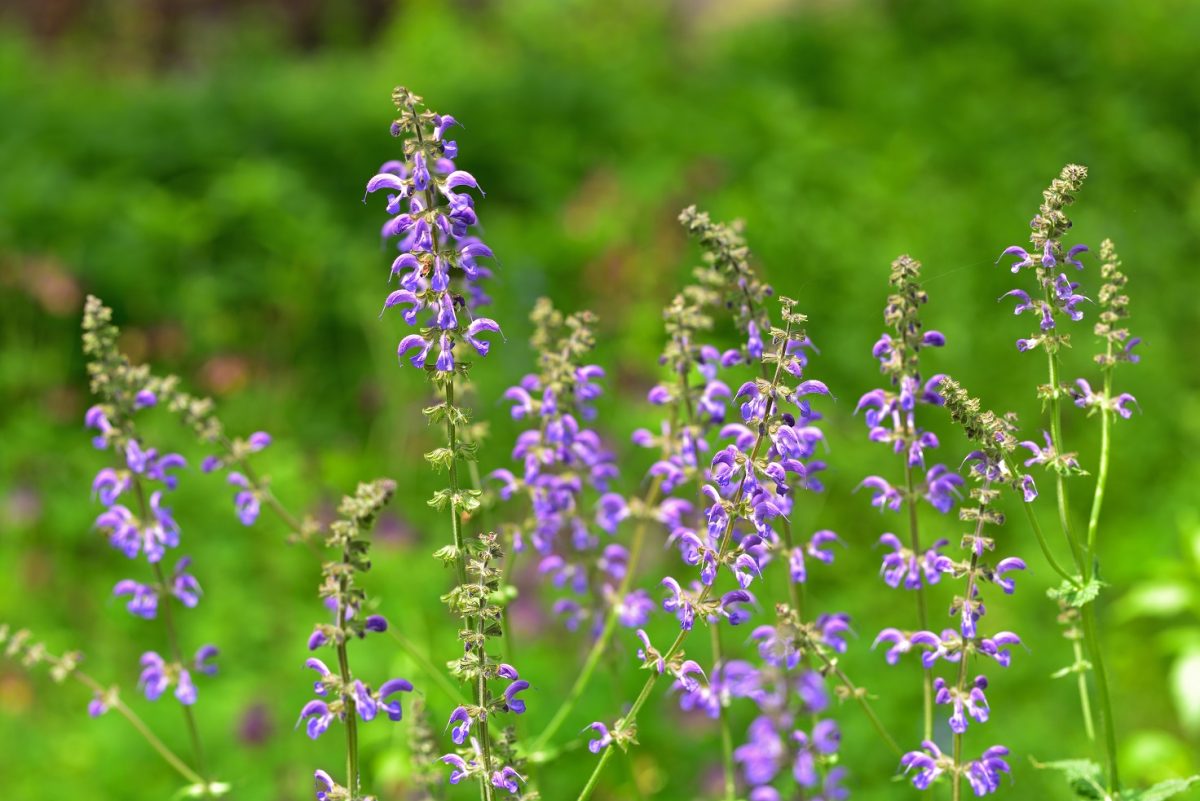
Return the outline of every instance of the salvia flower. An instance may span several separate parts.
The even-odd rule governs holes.
[[[450,375],[463,366],[460,343],[485,357],[491,345],[486,336],[501,333],[497,322],[473,314],[489,301],[482,285],[492,271],[477,260],[493,258],[493,252],[475,234],[478,223],[473,196],[461,189],[473,189],[483,194],[475,177],[456,167],[458,143],[444,138],[446,132],[457,123],[452,116],[437,114],[422,107],[421,98],[400,87],[392,95],[401,116],[392,125],[393,136],[404,137],[404,161],[387,161],[367,184],[365,193],[387,192],[387,213],[391,216],[381,229],[384,242],[395,239],[399,254],[391,264],[389,280],[397,278],[400,286],[387,295],[382,312],[399,307],[403,321],[419,330],[402,338],[396,353],[418,367],[427,367],[430,356],[436,353],[432,370]]]

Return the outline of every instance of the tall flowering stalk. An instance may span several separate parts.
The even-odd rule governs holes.
[[[496,533],[480,534],[468,544],[468,580],[455,587],[444,599],[462,621],[459,636],[464,645],[464,655],[453,664],[454,672],[471,683],[475,690],[475,702],[454,708],[447,725],[457,749],[442,756],[440,760],[450,767],[449,782],[454,785],[466,780],[479,780],[482,798],[491,799],[499,789],[522,801],[537,801],[539,793],[524,790],[523,765],[517,753],[514,731],[509,730],[497,736],[494,744],[490,726],[493,719],[507,714],[518,715],[526,712],[526,702],[519,695],[531,686],[512,665],[502,662],[489,652],[488,641],[502,636],[501,619],[503,610],[493,600],[500,588],[502,551]],[[497,694],[492,692],[492,683],[504,682],[504,688]]]
[[[676,545],[685,561],[694,553],[696,523],[692,522],[703,503],[698,491],[703,481],[703,455],[709,451],[708,434],[724,422],[730,389],[717,375],[719,368],[744,362],[742,349],[723,352],[701,340],[714,327],[710,309],[722,307],[723,297],[736,295],[738,309],[746,296],[762,298],[766,292],[751,270],[744,242],[733,228],[723,225],[717,235],[711,222],[692,207],[684,211],[680,219],[688,230],[700,234],[713,249],[705,249],[705,264],[695,270],[696,282],[687,286],[664,310],[664,323],[668,338],[659,362],[670,370],[670,378],[655,385],[648,394],[649,403],[662,409],[662,425],[657,433],[641,428],[632,434],[634,444],[657,452],[657,459],[648,470],[646,489],[640,498],[607,491],[597,502],[596,521],[600,528],[614,535],[625,520],[635,525],[622,574],[603,624],[564,703],[534,743],[533,754],[540,754],[568,718],[577,701],[581,698],[618,625],[640,625],[653,606],[646,591],[632,588],[648,532],[661,525],[667,532],[667,541]],[[746,289],[737,288],[739,275]]]
[[[660,675],[672,674],[687,703],[708,703],[718,714],[730,696],[750,688],[729,674],[729,666],[720,661],[714,667],[716,683],[706,677],[699,664],[683,655],[683,645],[698,620],[715,627],[724,619],[735,625],[749,619],[742,605],[754,600],[748,589],[773,557],[783,558],[794,572],[803,570],[804,550],[795,548],[786,519],[792,508],[791,487],[816,484],[806,460],[816,439],[808,423],[817,418],[805,396],[830,393],[822,382],[803,378],[804,349],[810,342],[800,327],[804,317],[794,311],[794,300],[781,300],[786,328],[768,328],[772,347],[761,354],[771,378],[747,381],[738,392],[743,423],[728,425],[723,433],[735,442],[712,456],[703,487],[704,510],[697,529],[676,531],[684,563],[698,569],[698,580],[685,585],[669,575],[661,582],[669,591],[662,607],[676,616],[681,630],[669,648],[659,651],[641,631],[643,647],[638,653],[650,675],[628,712],[610,728],[599,721],[591,727],[599,734],[589,745],[603,754],[580,798],[590,797],[615,744],[627,748],[636,735],[636,719]],[[808,625],[801,622],[796,610],[781,610],[788,630],[781,639],[770,625],[755,632],[765,654],[782,647],[785,661],[811,653],[869,711],[865,696],[851,684],[827,652],[839,649],[846,625],[844,616],[829,616]],[[815,770],[796,768],[800,785],[812,787],[817,781]],[[736,588],[718,595],[718,577],[728,574]],[[807,766],[814,754],[802,747],[802,764]],[[795,407],[796,413],[782,411],[783,402]],[[810,552],[820,550],[820,541],[808,545]],[[796,384],[784,383],[785,375],[799,379]],[[726,796],[733,794],[727,771]],[[756,773],[748,779],[766,785]],[[782,525],[783,537],[775,533],[776,525]],[[704,691],[697,675],[709,685]],[[807,735],[792,739],[807,743]]]
[[[399,116],[391,125],[392,135],[403,139],[404,161],[388,161],[367,184],[366,192],[388,191],[388,219],[381,232],[384,240],[397,239],[399,254],[391,265],[390,276],[398,278],[400,287],[387,295],[383,312],[399,306],[405,323],[418,329],[400,340],[397,355],[425,370],[444,400],[423,410],[431,425],[444,425],[447,444],[426,454],[427,461],[448,473],[449,487],[434,493],[429,505],[449,511],[453,541],[435,554],[456,569],[458,587],[447,597],[453,611],[463,617],[466,655],[458,664],[458,675],[473,686],[474,703],[455,712],[464,718],[454,730],[466,737],[464,722],[477,724],[480,761],[473,770],[468,759],[451,774],[453,782],[477,773],[483,798],[491,800],[494,788],[516,786],[503,770],[492,776],[488,714],[492,705],[487,682],[498,675],[485,649],[486,639],[499,631],[499,623],[486,617],[489,609],[472,590],[491,581],[491,561],[476,558],[463,535],[464,518],[479,508],[481,490],[464,487],[459,480],[459,461],[475,459],[475,446],[461,440],[458,432],[469,424],[468,412],[455,402],[456,379],[465,379],[471,364],[464,358],[467,345],[483,358],[491,346],[483,335],[501,332],[496,321],[474,315],[475,310],[489,301],[481,284],[492,273],[476,261],[494,254],[472,231],[478,223],[473,198],[460,188],[479,188],[475,177],[455,167],[458,143],[445,137],[457,120],[424,108],[420,97],[400,86],[392,94]]]
[[[1094,601],[1101,587],[1097,579],[1096,535],[1107,476],[1109,423],[1113,413],[1129,418],[1134,398],[1126,393],[1112,395],[1111,368],[1119,361],[1137,361],[1132,349],[1140,342],[1121,327],[1128,299],[1123,294],[1124,278],[1109,242],[1102,289],[1101,316],[1095,330],[1107,346],[1097,359],[1106,379],[1101,393],[1094,393],[1086,380],[1080,379],[1073,388],[1062,384],[1062,355],[1070,345],[1070,334],[1064,330],[1067,321],[1078,322],[1084,318],[1083,305],[1089,301],[1065,270],[1083,271],[1084,265],[1078,257],[1089,249],[1081,243],[1067,248],[1063,241],[1072,224],[1066,213],[1087,176],[1086,167],[1068,164],[1043,193],[1044,200],[1032,221],[1031,250],[1012,245],[1001,254],[1015,259],[1010,266],[1013,273],[1033,271],[1037,285],[1033,294],[1017,288],[1003,296],[1016,298],[1015,314],[1033,313],[1039,321],[1038,331],[1016,342],[1022,352],[1042,347],[1047,357],[1048,383],[1038,388],[1038,395],[1048,408],[1049,426],[1044,445],[1031,440],[1022,444],[1033,453],[1027,464],[1041,464],[1054,474],[1059,522],[1071,552],[1077,576],[1071,576],[1051,595],[1078,609],[1080,627],[1094,680],[1108,790],[1114,793],[1119,786],[1116,737],[1105,663],[1095,620]],[[1066,479],[1082,473],[1076,455],[1066,449],[1062,428],[1062,400],[1073,396],[1077,406],[1102,413],[1101,464],[1086,535],[1081,537],[1072,520]],[[1086,668],[1077,650],[1076,661],[1085,727],[1092,732],[1091,709],[1083,673]]]
[[[894,662],[907,651],[920,647],[922,665],[931,672],[941,663],[957,667],[948,679],[939,677],[934,680],[935,703],[948,707],[952,742],[951,754],[945,754],[933,740],[922,742],[922,750],[906,753],[900,763],[916,788],[927,789],[942,775],[949,777],[954,801],[961,799],[963,778],[978,797],[999,790],[1001,776],[1010,772],[1007,748],[998,744],[985,749],[978,758],[967,761],[964,755],[964,736],[971,724],[987,723],[992,713],[986,693],[990,682],[982,673],[972,675],[979,657],[986,657],[1007,668],[1011,658],[1011,647],[1020,643],[1018,635],[1007,630],[986,636],[978,627],[987,610],[982,599],[982,587],[991,585],[1010,595],[1016,588],[1010,572],[1025,569],[1025,563],[1014,556],[995,560],[988,555],[996,546],[986,527],[1003,525],[1004,516],[995,506],[1003,488],[1020,492],[1026,504],[1037,496],[1030,479],[1010,469],[1011,456],[1017,445],[1012,422],[987,411],[956,382],[943,377],[938,387],[951,417],[978,448],[968,456],[971,478],[979,484],[969,492],[975,505],[960,508],[959,519],[973,525],[973,530],[962,536],[963,558],[956,560],[941,554],[934,560],[933,569],[963,583],[962,593],[955,596],[949,613],[957,619],[957,625],[941,632],[921,631],[905,636],[898,633],[882,638],[892,642],[887,661]]]
[[[117,346],[119,331],[112,322],[112,311],[93,296],[88,296],[83,319],[83,346],[93,393],[100,401],[86,411],[85,424],[96,432],[92,443],[97,449],[110,450],[117,456],[118,464],[101,469],[93,483],[93,492],[105,509],[96,519],[95,526],[107,534],[110,545],[131,560],[145,560],[150,577],[121,580],[114,588],[114,595],[125,598],[128,612],[144,619],[162,619],[167,646],[167,656],[148,650],[141,656],[138,685],[148,700],[155,701],[173,687],[173,695],[180,703],[198,774],[205,778],[204,751],[192,707],[198,697],[192,674],[215,674],[217,647],[203,644],[192,656],[185,653],[175,620],[175,605],[193,609],[199,602],[202,589],[190,569],[190,557],[179,557],[169,575],[161,563],[169,550],[180,546],[180,529],[165,501],[167,493],[177,488],[177,471],[187,466],[182,456],[148,447],[138,434],[134,419],[138,412],[157,405],[162,387],[145,366],[133,366]],[[92,706],[92,714],[103,713],[105,704]]]
[[[626,625],[643,625],[653,603],[643,590],[622,596],[615,591],[630,562],[627,548],[613,541],[603,545],[592,525],[612,534],[622,514],[623,501],[602,496],[617,473],[614,457],[588,423],[596,417],[592,403],[600,394],[604,369],[583,361],[594,346],[594,316],[587,311],[564,316],[545,298],[539,300],[530,316],[536,330],[531,342],[538,355],[538,373],[527,375],[504,395],[512,404],[511,416],[529,425],[518,437],[511,456],[520,465],[519,476],[509,469],[496,469],[489,477],[502,483],[498,494],[503,501],[522,496],[528,501],[528,517],[507,528],[513,550],[531,552],[538,560],[538,573],[548,578],[553,587],[568,593],[555,601],[553,609],[571,631],[590,618],[593,632],[599,634],[609,604],[619,604],[618,617]],[[585,492],[589,487],[600,499],[598,517],[594,524]]]
[[[882,535],[879,542],[892,550],[884,556],[881,574],[888,586],[913,591],[916,603],[916,619],[919,630],[930,628],[925,585],[937,583],[941,574],[935,567],[946,539],[922,546],[919,528],[918,506],[922,500],[944,515],[952,509],[963,478],[943,464],[926,465],[925,450],[939,446],[937,437],[917,424],[917,410],[922,404],[942,405],[942,399],[935,389],[944,376],[936,374],[923,383],[919,361],[921,349],[945,346],[945,337],[936,330],[925,331],[920,320],[920,307],[929,300],[919,283],[921,263],[904,254],[893,262],[889,281],[893,289],[884,310],[884,321],[894,332],[882,335],[871,350],[891,386],[868,391],[859,401],[857,410],[867,409],[864,416],[871,440],[888,445],[903,460],[904,482],[899,488],[879,475],[868,476],[861,485],[872,489],[872,504],[882,510],[898,511],[907,506],[908,534],[906,542],[889,532]],[[923,671],[923,704],[924,740],[932,740],[934,692],[931,673]],[[918,479],[918,470],[925,474]]]
[[[354,496],[344,496],[338,510],[340,518],[329,526],[325,544],[336,552],[336,558],[323,564],[320,595],[326,608],[331,612],[333,622],[318,624],[306,643],[311,652],[327,646],[336,652],[336,667],[332,670],[318,657],[309,658],[304,666],[318,673],[313,692],[322,697],[308,702],[301,711],[300,718],[310,739],[318,739],[336,718],[343,723],[346,731],[346,785],[339,785],[328,772],[318,769],[315,773],[318,801],[369,801],[375,797],[362,795],[358,745],[358,718],[365,724],[384,714],[392,721],[400,721],[404,717],[399,694],[411,692],[414,686],[404,678],[391,678],[374,690],[351,671],[347,645],[353,639],[362,639],[367,633],[387,631],[388,624],[385,618],[376,614],[366,615],[367,601],[365,593],[356,583],[357,575],[370,570],[368,532],[396,490],[395,482],[382,479],[359,485]]]

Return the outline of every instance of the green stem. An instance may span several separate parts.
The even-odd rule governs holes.
[[[1106,668],[1104,664],[1095,621],[1094,603],[1084,604],[1081,610],[1084,635],[1092,665],[1099,703],[1098,707],[1100,727],[1103,735],[1103,743],[1107,772],[1107,788],[1110,794],[1115,794],[1120,786],[1118,771],[1117,745],[1113,713],[1108,686]]]
[[[173,596],[168,591],[168,584],[160,562],[153,562],[152,566],[157,584],[165,597],[162,606],[162,618],[167,635],[170,651],[174,662],[183,666],[183,658],[173,619],[172,602]],[[198,772],[202,777],[206,775],[204,753],[196,722],[191,706],[187,704],[181,704],[186,727],[188,731]],[[139,506],[140,519],[144,526],[149,519],[149,511],[143,486],[139,478],[135,475],[132,480]],[[202,780],[203,785],[207,788],[207,782]]]
[[[724,779],[724,801],[736,801],[736,787],[733,754],[733,742],[726,707],[723,699],[718,696],[719,723],[722,748]],[[719,625],[710,625],[712,648],[713,671],[717,670],[723,666],[723,661]]]
[[[876,732],[894,754],[898,756],[904,753],[873,709],[864,692],[856,686],[846,673],[837,665],[836,661],[815,647],[813,651],[828,672],[834,675],[856,701]]]
[[[602,629],[589,652],[582,669],[564,700],[547,726],[534,742],[532,749],[534,755],[541,753],[568,718],[587,687],[610,641],[618,623],[618,606],[614,603],[610,607]],[[644,544],[649,521],[645,516],[638,521],[631,545],[626,571],[617,591],[619,598],[624,598],[631,588]],[[661,479],[655,478],[644,501],[644,506],[648,508],[656,504],[661,487]]]
[[[193,783],[207,788],[207,782],[199,773],[190,767],[161,741],[150,729],[140,716],[118,698],[111,707],[120,713],[159,755],[184,778]],[[72,675],[81,683],[97,694],[104,696],[109,693],[101,684],[88,674],[73,670]]]
[[[444,672],[436,667],[425,653],[416,645],[397,631],[394,626],[389,626],[388,631],[392,638],[410,657],[415,662],[426,678],[434,681],[450,700],[459,705],[464,705],[468,703],[460,688],[447,678]]]
[[[917,502],[917,495],[914,489],[913,466],[905,459],[906,495],[909,514],[910,545],[914,558],[919,560],[921,552]],[[922,669],[924,740],[932,741],[933,727],[933,679],[930,671]],[[924,631],[929,629],[925,583],[920,581],[915,592],[919,628]]]
[[[964,604],[969,604],[975,596],[976,575],[978,570],[979,550],[976,545],[982,533],[986,518],[981,500],[981,506],[972,543],[972,552],[970,564],[967,574],[967,583],[965,593],[962,599]],[[962,733],[955,732],[952,737],[954,772],[952,779],[952,801],[961,801],[961,781],[963,773],[962,750]],[[963,646],[960,655],[958,675],[956,685],[957,696],[961,698],[964,693],[967,679],[969,657],[965,637],[962,641]],[[985,492],[990,486],[990,480],[984,483],[983,488]],[[968,617],[971,613],[970,609],[964,609],[963,614]]]
[[[1070,519],[1069,505],[1065,477],[1061,471],[1056,470],[1055,475],[1057,508],[1061,527],[1069,545],[1078,570],[1085,582],[1090,578],[1090,570],[1083,549],[1074,532]],[[1051,438],[1056,454],[1061,456],[1063,452],[1063,441],[1061,419],[1061,390],[1059,378],[1059,368],[1057,354],[1047,350],[1051,399]]]
[[[455,407],[454,378],[450,376],[445,379],[446,433],[450,455],[448,470],[450,489],[450,510],[452,534],[456,551],[456,569],[460,586],[467,584],[466,554],[461,515],[458,505],[458,497],[460,490],[457,462],[457,430],[454,417]],[[486,712],[482,710],[476,722],[479,727],[479,735],[483,768],[480,774],[480,796],[485,801],[492,801],[490,736]],[[476,707],[486,711],[488,698],[485,672],[486,653],[480,657],[477,678],[474,687]],[[483,621],[482,616],[475,622],[482,641]]]
[[[350,671],[345,640],[342,634],[346,621],[346,609],[344,599],[346,589],[346,578],[340,578],[339,583],[337,621],[339,636],[336,649],[343,694],[342,698],[345,709],[344,724],[345,722],[347,755],[346,759],[347,769],[347,786],[352,800],[358,797],[360,786],[356,708],[356,703],[350,689],[352,678]],[[343,563],[349,559],[349,552],[343,552]]]
[[[1064,568],[1054,555],[1030,503],[1021,503],[1030,526],[1033,531],[1044,556],[1051,568],[1073,586],[1077,588],[1081,586],[1079,579]],[[1010,474],[1014,475],[1018,472],[1011,460],[1006,455],[1005,463],[1009,470]]]
[[[1105,666],[1095,623],[1094,601],[1081,607],[1085,643],[1092,665],[1098,698],[1099,722],[1103,735],[1107,785],[1109,792],[1115,792],[1119,786],[1115,728]],[[1064,475],[1056,473],[1057,498],[1060,518],[1067,539],[1070,544],[1084,584],[1092,578],[1095,561],[1095,552],[1085,552],[1071,527]],[[1051,438],[1055,452],[1060,455],[1064,453],[1061,425],[1061,408],[1057,353],[1049,353],[1049,363],[1051,390]],[[1089,535],[1094,541],[1094,533],[1089,528]],[[1093,514],[1098,518],[1098,512],[1093,508]]]
[[[1105,370],[1103,397],[1105,402],[1101,407],[1101,443],[1095,490],[1087,530],[1087,551],[1094,565],[1097,555],[1097,536],[1099,521],[1107,484],[1110,456],[1110,443],[1111,411],[1108,406],[1112,388],[1112,377],[1111,370]],[[1111,343],[1109,347],[1110,359],[1112,348]]]
[[[1083,648],[1079,639],[1075,636],[1072,640],[1073,654],[1077,668],[1077,683],[1080,699],[1081,711],[1083,716],[1086,735],[1090,741],[1095,742],[1095,730],[1086,676],[1086,672],[1079,667],[1083,662]]]

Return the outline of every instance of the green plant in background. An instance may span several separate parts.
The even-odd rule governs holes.
[[[647,468],[615,423],[655,427],[658,409],[630,404],[654,379],[658,310],[673,294],[683,239],[670,221],[688,197],[749,220],[755,249],[783,294],[822,300],[808,309],[821,336],[822,372],[842,400],[829,406],[830,492],[797,512],[797,530],[836,529],[847,543],[836,571],[814,571],[814,592],[861,622],[891,619],[897,599],[859,591],[849,577],[875,571],[876,513],[848,493],[878,463],[871,446],[845,434],[859,389],[874,386],[867,333],[887,290],[867,274],[902,248],[925,254],[926,324],[945,332],[956,351],[922,354],[926,372],[952,371],[995,408],[1037,413],[1024,382],[992,383],[992,372],[1016,369],[1020,357],[989,327],[1006,272],[986,268],[1046,164],[1083,156],[1093,172],[1075,221],[1079,242],[1099,242],[1102,210],[1135,273],[1138,326],[1153,357],[1115,375],[1148,413],[1110,428],[1115,455],[1103,508],[1104,590],[1097,605],[1120,732],[1122,781],[1136,786],[1196,771],[1194,739],[1175,710],[1170,668],[1185,640],[1169,626],[1123,615],[1114,597],[1185,569],[1175,531],[1193,512],[1196,376],[1189,326],[1196,277],[1184,268],[1196,244],[1190,123],[1197,101],[1183,70],[1198,18],[1190,5],[1168,2],[1105,9],[1074,1],[1032,11],[990,1],[937,12],[854,3],[795,11],[766,7],[730,20],[707,8],[548,7],[519,2],[400,11],[369,46],[325,45],[298,56],[226,18],[219,37],[184,36],[183,68],[99,67],[92,32],[65,49],[34,50],[7,31],[0,37],[0,90],[9,113],[0,148],[16,155],[0,182],[0,304],[2,308],[0,558],[13,580],[0,589],[0,618],[19,619],[61,649],[88,631],[88,673],[113,678],[136,661],[152,628],[104,607],[125,560],[111,560],[78,502],[100,463],[78,444],[81,360],[72,339],[84,293],[112,298],[126,324],[121,347],[218,397],[230,429],[256,431],[269,408],[273,447],[254,456],[260,506],[285,497],[328,522],[341,487],[415,461],[438,443],[412,424],[414,388],[375,329],[367,265],[376,263],[358,183],[386,78],[401,73],[468,114],[474,171],[489,193],[488,243],[507,258],[492,291],[511,342],[471,372],[481,413],[522,370],[525,310],[539,294],[600,312],[594,359],[610,369],[596,427],[630,477]],[[182,482],[173,501],[207,594],[186,635],[223,645],[221,689],[196,707],[210,762],[249,799],[300,793],[315,748],[288,733],[308,688],[296,679],[317,562],[271,533],[296,529],[268,515],[252,529],[228,528],[226,496],[214,477]],[[163,797],[174,778],[150,768],[143,787],[125,788],[119,767],[146,750],[116,714],[80,728],[72,693],[47,694],[8,666],[0,669],[0,725],[15,760],[54,755],[63,792]],[[721,770],[679,773],[694,738],[719,754],[719,724],[689,716],[687,740],[673,737],[678,712],[641,716],[638,747],[598,791],[683,798],[722,783]],[[543,646],[523,635],[545,622],[532,561],[521,557],[505,597],[506,633],[519,641],[521,675],[537,688],[521,725],[536,736],[576,678],[549,668],[592,645],[586,625]],[[438,717],[463,699],[420,666],[455,652],[437,597],[444,588],[436,570],[407,582],[405,630],[388,629],[400,649],[364,649],[362,670],[412,677]],[[414,560],[445,519],[421,507],[435,480],[418,472],[381,518],[366,589],[386,605],[395,591],[381,580]],[[1086,657],[1049,644],[1055,621],[1037,592],[1016,594],[990,613],[1040,646],[1020,653],[1008,675],[1032,688],[1067,662],[1072,686],[1089,680]],[[608,720],[636,690],[619,630],[571,718]],[[382,797],[401,797],[413,783],[403,732],[366,726],[362,765]],[[884,721],[908,720],[920,694],[852,641],[840,664],[868,684]],[[590,757],[568,719],[554,765],[532,769],[548,797],[572,796]],[[1014,752],[1046,759],[1088,752],[1086,732],[1033,726],[1005,733]],[[866,719],[842,715],[843,762],[879,776],[895,766],[871,740]],[[1013,720],[1070,720],[1079,716],[1074,692],[1008,695]],[[1094,475],[1100,420],[1064,413],[1062,435]],[[477,451],[481,466],[505,465],[516,425],[484,412],[494,430]],[[181,755],[189,750],[174,708],[147,706],[143,717]],[[1012,543],[1036,591],[1056,582],[1030,537]],[[1019,759],[1012,763],[1022,793],[1055,798],[1063,785]],[[1069,480],[1075,529],[1085,533],[1093,476]],[[900,788],[869,785],[851,773],[855,798],[891,798]],[[753,720],[740,701],[725,710],[731,732],[739,735]],[[14,775],[10,791],[20,798],[39,790],[37,775]],[[172,442],[163,415],[145,417],[152,442]],[[257,610],[266,591],[282,622],[269,624]],[[1069,53],[1053,43],[1068,24],[1079,38]],[[600,43],[615,35],[631,45],[616,55]],[[648,546],[640,559],[656,570],[663,554]],[[937,517],[922,513],[920,530],[936,537]],[[928,426],[950,445],[949,427],[932,418]],[[720,644],[734,659],[742,646],[735,637]],[[708,113],[710,97],[722,96],[724,114]],[[657,643],[667,630],[651,621],[647,634]],[[221,445],[186,454],[196,464]],[[1049,515],[1039,522],[1062,548]]]

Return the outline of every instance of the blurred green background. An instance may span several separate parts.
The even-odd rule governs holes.
[[[907,746],[919,740],[917,669],[888,667],[868,646],[879,627],[908,624],[909,602],[880,584],[873,541],[897,519],[878,515],[854,488],[864,474],[897,469],[851,414],[856,398],[880,380],[869,350],[880,331],[889,261],[906,251],[925,262],[929,324],[951,340],[926,369],[951,372],[994,408],[1016,410],[1035,435],[1043,361],[1012,348],[1027,328],[994,300],[1013,283],[992,261],[1006,245],[1023,242],[1043,188],[1068,160],[1088,164],[1092,174],[1073,213],[1076,242],[1113,237],[1125,261],[1143,362],[1118,374],[1143,411],[1116,426],[1113,477],[1101,543],[1108,589],[1100,610],[1114,682],[1126,777],[1139,784],[1200,769],[1200,394],[1195,253],[1200,252],[1200,6],[1189,0],[1130,2],[673,2],[516,0],[430,3],[24,2],[0,11],[0,568],[0,619],[30,627],[55,650],[80,647],[98,678],[133,685],[139,652],[163,646],[160,626],[131,618],[108,593],[133,568],[91,530],[90,478],[106,457],[90,448],[81,417],[89,402],[77,331],[83,295],[96,292],[114,307],[128,353],[216,398],[230,432],[271,431],[277,441],[258,461],[287,505],[325,512],[362,477],[395,476],[403,488],[381,530],[369,587],[391,619],[440,663],[457,648],[438,597],[448,578],[427,554],[449,534],[423,501],[440,484],[418,457],[436,442],[418,414],[428,387],[392,355],[401,323],[377,320],[389,260],[377,245],[382,208],[360,204],[364,181],[399,149],[388,133],[391,86],[404,82],[462,122],[460,163],[488,190],[479,213],[500,261],[492,310],[508,337],[476,371],[480,414],[496,420],[481,467],[506,466],[515,430],[495,398],[531,367],[526,314],[539,294],[602,316],[599,362],[610,369],[600,428],[626,454],[630,430],[653,419],[641,398],[655,378],[663,307],[697,259],[674,219],[692,201],[722,218],[743,217],[760,264],[780,292],[799,299],[821,353],[810,371],[830,384],[828,493],[804,499],[797,526],[835,528],[850,546],[809,588],[814,606],[851,612],[859,635],[843,662]],[[183,619],[186,643],[221,645],[221,676],[201,682],[197,710],[212,762],[241,799],[309,798],[312,768],[342,763],[337,735],[313,744],[292,726],[310,691],[303,641],[318,618],[318,566],[268,514],[248,530],[233,519],[231,491],[218,477],[189,473],[173,502],[206,599]],[[85,691],[0,662],[0,757],[7,798],[170,798],[179,783],[117,716],[88,720]],[[1043,591],[1053,583],[1025,525],[1014,516],[999,549],[1029,559],[1017,596],[990,604],[993,625],[1019,631],[1029,647],[992,680],[993,723],[968,735],[972,751],[1003,741],[1014,750],[1015,798],[1067,798],[1066,784],[1029,763],[1087,754],[1072,684],[1048,676],[1071,659]],[[717,737],[707,719],[685,718],[662,692],[643,719],[632,767],[644,792],[666,800],[715,797]],[[526,582],[518,610],[519,669],[534,684],[521,732],[539,732],[568,686],[585,643],[545,619],[536,591]],[[854,708],[843,709],[844,753],[856,799],[910,798],[916,791],[888,780],[895,765]],[[366,727],[367,762],[381,799],[407,798],[406,724]],[[438,728],[453,704],[388,639],[359,644],[353,656],[369,676],[407,675],[425,692]],[[595,719],[612,720],[642,682],[623,632],[619,683],[602,675],[562,736]],[[594,757],[575,749],[543,774],[546,799],[574,798]],[[172,702],[133,701],[171,744],[187,751]],[[1066,436],[1094,466],[1096,421],[1069,413]],[[155,440],[199,461],[203,455],[169,419],[154,418]],[[1090,324],[1078,334],[1067,376],[1090,375]],[[616,763],[599,798],[633,798],[628,772]],[[631,453],[621,487],[634,492],[647,464]],[[965,450],[960,437],[941,427],[945,460]],[[957,538],[956,522],[930,519],[926,529]],[[739,738],[752,715],[745,703],[732,711]],[[1090,496],[1090,479],[1077,480],[1074,500]]]

